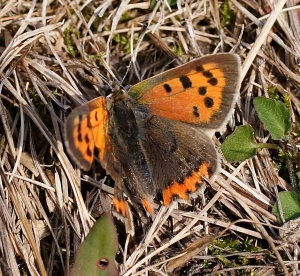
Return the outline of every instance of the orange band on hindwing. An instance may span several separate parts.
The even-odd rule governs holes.
[[[154,212],[153,208],[149,201],[148,201],[144,199],[141,200],[141,201],[146,210],[151,214],[155,213]]]
[[[120,199],[120,201],[118,198],[114,197],[113,199],[113,203],[117,212],[121,213],[125,218],[127,213],[127,208],[126,201],[124,199]]]
[[[189,197],[188,193],[190,192],[194,192],[197,190],[197,186],[202,182],[204,176],[205,177],[210,177],[209,170],[211,166],[209,163],[203,163],[203,164],[199,166],[198,170],[194,171],[192,175],[186,178],[183,183],[179,183],[175,180],[168,188],[163,191],[163,197],[164,205],[169,206],[172,201],[174,196],[177,196],[185,200],[189,199]]]

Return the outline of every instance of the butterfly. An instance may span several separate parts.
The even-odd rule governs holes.
[[[125,217],[128,211],[124,193],[133,201],[143,206],[150,213],[154,213],[154,199],[161,198],[165,206],[169,206],[175,196],[188,201],[190,193],[196,192],[199,186],[205,179],[209,179],[216,174],[219,164],[219,158],[214,145],[208,132],[222,127],[232,113],[238,96],[241,82],[241,66],[240,59],[237,55],[224,53],[206,56],[199,58],[140,82],[135,85],[127,92],[115,91],[108,97],[98,97],[81,106],[74,109],[66,120],[65,129],[66,145],[69,153],[77,164],[84,170],[89,170],[94,160],[96,148],[100,163],[115,181],[115,192],[113,202],[116,210]]]

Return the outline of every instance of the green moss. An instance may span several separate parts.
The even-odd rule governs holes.
[[[210,254],[217,256],[218,260],[222,262],[222,265],[229,268],[234,267],[242,266],[252,264],[257,264],[255,258],[249,258],[245,257],[237,258],[237,256],[231,253],[254,252],[256,252],[261,249],[255,245],[255,241],[252,239],[247,239],[243,241],[242,240],[227,238],[222,238],[215,241],[213,245],[209,247]],[[238,275],[244,275],[245,271],[243,270],[237,270]],[[233,255],[231,256],[224,256],[226,254]],[[209,267],[209,264],[206,265]]]
[[[77,51],[74,45],[74,43],[72,37],[71,38],[72,33],[70,28],[67,28],[64,34],[65,34],[65,37],[64,37],[67,48],[70,53],[73,57],[76,57],[77,55]]]
[[[180,56],[183,55],[184,51],[182,46],[183,45],[179,44],[175,46],[173,50],[174,51],[176,55]]]
[[[122,50],[123,50],[127,53],[125,54],[130,54],[131,52],[131,44],[130,38],[127,37],[127,36],[120,34],[116,34],[114,37],[114,41],[121,45]],[[134,34],[133,42],[134,46],[137,42],[138,40],[138,34]]]
[[[235,18],[235,14],[233,10],[231,9],[231,5],[230,0],[225,0],[223,5],[221,13],[222,17],[222,23],[221,23],[223,27],[225,27],[229,25],[233,24]]]
[[[284,95],[275,87],[271,87],[273,86],[269,87],[268,86],[268,91],[270,98],[274,99],[275,100],[281,101],[281,102],[285,103],[286,107],[290,108],[290,96],[288,94],[284,94]]]

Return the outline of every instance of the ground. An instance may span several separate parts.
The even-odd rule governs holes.
[[[281,149],[262,149],[253,157],[245,161],[230,163],[221,157],[221,168],[217,180],[202,185],[198,196],[185,203],[177,202],[169,208],[159,206],[155,217],[144,215],[138,220],[139,210],[133,210],[134,218],[131,226],[114,217],[119,237],[119,252],[116,258],[121,275],[168,275],[172,258],[186,250],[191,253],[190,259],[171,269],[173,275],[299,275],[299,239],[290,240],[278,231],[281,226],[272,210],[280,192],[293,190],[298,181],[296,175],[299,170],[300,52],[300,20],[299,1],[238,1],[234,0],[148,1],[22,1],[11,0],[0,4],[0,55],[1,88],[0,100],[1,169],[0,202],[1,225],[0,267],[3,275],[66,275],[74,261],[74,254],[96,219],[104,212],[110,212],[114,183],[97,161],[88,172],[79,169],[66,149],[64,131],[66,118],[72,109],[100,95],[104,96],[116,89],[128,90],[131,85],[200,56],[225,52],[236,53],[242,60],[242,82],[238,102],[227,126],[215,134],[213,140],[218,148],[239,125],[252,125],[256,142],[276,143]],[[283,102],[291,112],[292,131],[288,140],[273,141],[268,131],[258,118],[252,100],[261,95]],[[193,250],[193,241],[199,250]]]

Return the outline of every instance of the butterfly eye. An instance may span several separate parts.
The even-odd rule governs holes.
[[[101,270],[106,270],[108,267],[110,263],[109,259],[105,258],[101,258],[98,260],[97,267]]]

